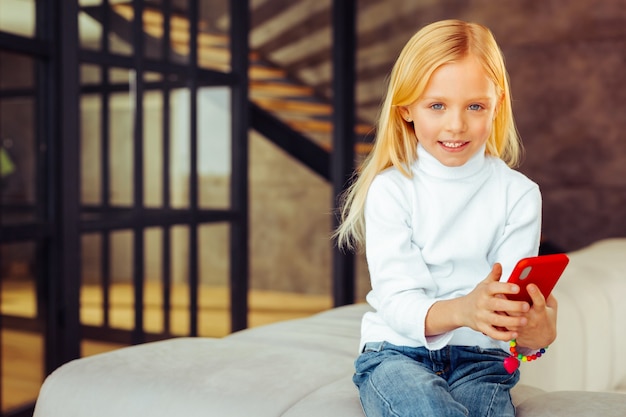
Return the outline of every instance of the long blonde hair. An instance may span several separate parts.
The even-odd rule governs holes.
[[[434,71],[444,64],[460,60],[469,55],[476,57],[482,64],[487,75],[493,81],[501,101],[494,120],[491,134],[487,141],[485,154],[502,158],[509,166],[515,166],[519,161],[522,149],[513,118],[509,81],[502,53],[489,29],[482,25],[458,20],[443,20],[423,27],[405,45],[395,63],[389,76],[387,92],[380,111],[375,142],[373,148],[359,170],[353,183],[342,195],[340,201],[340,224],[334,234],[339,247],[351,250],[363,245],[365,232],[364,211],[367,193],[370,185],[377,174],[392,166],[408,177],[412,176],[411,165],[417,158],[417,140],[411,124],[402,119],[399,108],[413,103],[421,97]]]

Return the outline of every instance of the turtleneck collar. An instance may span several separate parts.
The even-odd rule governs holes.
[[[462,166],[454,167],[448,167],[439,162],[434,156],[427,152],[425,148],[418,141],[417,154],[416,169],[434,177],[445,179],[460,179],[469,177],[479,172],[485,164],[485,152],[486,144]]]

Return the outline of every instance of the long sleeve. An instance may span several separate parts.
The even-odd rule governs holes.
[[[418,149],[420,158],[413,166],[413,177],[407,178],[393,167],[379,174],[369,188],[365,206],[366,254],[372,288],[366,299],[375,311],[367,313],[363,318],[361,343],[383,341],[405,346],[424,346],[435,351],[449,344],[464,345],[476,345],[487,348],[503,347],[502,343],[489,338],[468,328],[460,328],[440,335],[425,336],[425,322],[429,309],[436,301],[457,298],[470,292],[478,283],[486,278],[495,262],[501,263],[503,267],[502,280],[506,280],[518,259],[537,254],[541,224],[541,196],[537,185],[520,173],[510,169],[499,159],[477,155],[462,167],[444,167],[422,149]]]
[[[498,262],[503,265],[502,281],[506,281],[518,260],[525,257],[536,256],[539,248],[541,229],[541,207],[542,201],[538,186],[534,186],[516,200],[510,198],[512,206],[507,214],[506,221],[502,235],[497,239],[489,256],[489,261],[493,263]]]
[[[376,307],[384,321],[396,332],[425,346],[444,346],[451,337],[443,335],[433,338],[426,338],[424,329],[427,312],[436,300],[437,285],[423,259],[420,248],[412,242],[412,200],[411,188],[402,189],[401,183],[394,182],[391,176],[378,176],[371,186],[368,195],[365,214],[366,224],[366,252],[373,290],[367,300]]]

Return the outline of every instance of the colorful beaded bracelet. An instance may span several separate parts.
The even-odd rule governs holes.
[[[524,355],[517,352],[517,343],[515,339],[514,339],[509,342],[511,355],[504,360],[504,366],[506,370],[510,374],[517,370],[521,362],[530,362],[535,360],[541,357],[546,351],[548,347],[543,348],[539,350],[535,353],[531,355]]]

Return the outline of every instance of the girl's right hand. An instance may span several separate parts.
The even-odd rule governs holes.
[[[506,295],[519,293],[519,285],[501,282],[502,268],[500,264],[496,263],[487,277],[465,296],[459,298],[461,321],[464,326],[471,328],[497,340],[507,341],[518,338],[518,332],[509,329],[517,329],[527,325],[527,318],[523,315],[531,309],[528,302],[508,300]]]
[[[508,300],[505,295],[518,293],[520,289],[518,285],[507,283],[503,283],[499,281],[502,274],[502,268],[500,264],[496,263],[487,277],[466,295],[455,299],[436,301],[427,312],[425,331],[427,336],[438,335],[462,327],[467,327],[480,332],[496,340],[508,341],[518,337],[518,330],[527,324],[528,320],[524,313],[529,312],[530,306],[527,302]]]

